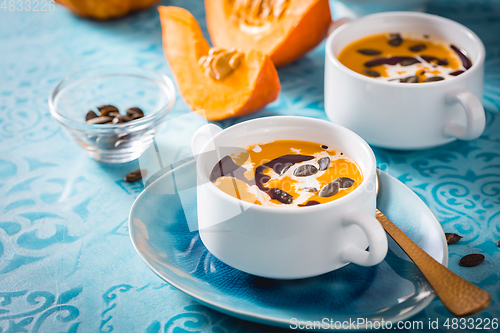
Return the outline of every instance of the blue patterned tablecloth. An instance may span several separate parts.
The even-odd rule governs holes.
[[[56,82],[71,73],[86,67],[110,64],[133,64],[171,74],[163,54],[159,19],[155,8],[112,22],[96,22],[77,18],[57,5],[55,10],[45,12],[0,10],[0,332],[233,332],[278,332],[282,330],[236,319],[200,305],[156,276],[137,255],[128,236],[127,219],[132,202],[143,189],[142,185],[123,183],[124,174],[139,167],[137,161],[122,165],[104,165],[91,160],[61,129],[48,112],[47,97]],[[496,244],[500,237],[500,67],[500,2],[484,0],[470,1],[438,1],[432,2],[429,11],[460,21],[478,33],[487,46],[485,95],[484,104],[487,110],[487,129],[479,139],[468,142],[460,141],[435,149],[413,152],[399,152],[375,149],[378,163],[417,193],[437,216],[446,232],[456,232],[465,237],[458,243],[450,246],[449,269],[488,291],[492,297],[492,305],[474,318],[500,318],[500,249]],[[303,115],[326,120],[323,108],[323,83],[324,49],[322,45],[295,64],[279,70],[283,89],[280,98],[265,109],[250,116],[221,122],[224,127],[251,118],[270,115]],[[413,320],[444,319],[451,316],[437,298]],[[195,0],[166,0],[163,4],[185,6],[205,25],[203,2]],[[474,268],[465,268],[458,265],[459,258],[470,253],[483,253],[486,261]],[[172,116],[181,115],[190,111],[179,95]]]

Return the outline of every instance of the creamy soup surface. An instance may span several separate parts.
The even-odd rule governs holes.
[[[278,140],[265,143],[251,145],[237,150],[221,159],[214,167],[210,176],[211,182],[221,190],[234,197],[252,203],[268,206],[291,206],[300,207],[320,204],[332,201],[347,195],[358,187],[363,181],[363,175],[355,162],[338,150],[319,143],[293,140]]]
[[[341,51],[338,58],[343,65],[356,72],[376,79],[398,83],[425,83],[451,79],[463,73],[471,67],[472,63],[466,51],[445,41],[426,35],[403,33],[386,33],[365,37],[350,44]]]

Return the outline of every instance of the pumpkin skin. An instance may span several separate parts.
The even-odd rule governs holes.
[[[190,12],[182,8],[159,6],[160,19],[162,27],[163,43],[165,53],[175,78],[181,94],[192,110],[205,116],[208,120],[215,121],[245,115],[262,108],[269,103],[277,99],[281,88],[277,71],[268,55],[253,50],[245,53],[240,65],[228,76],[221,80],[216,80],[206,76],[199,63],[199,59],[209,53],[210,46],[203,36],[202,32],[197,22]]]
[[[131,12],[141,10],[149,7],[160,1],[158,0],[56,0],[56,2],[65,7],[75,14],[82,17],[86,17],[98,20],[104,20],[122,17],[123,16]]]
[[[263,26],[256,27],[234,19],[232,4],[238,0],[205,0],[206,18],[208,30],[213,44],[220,47],[234,47],[244,50],[255,49],[269,55],[276,67],[285,66],[297,60],[320,43],[327,35],[329,26],[332,21],[330,9],[328,0],[289,0],[289,5],[280,18]]]

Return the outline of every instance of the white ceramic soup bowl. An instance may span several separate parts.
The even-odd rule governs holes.
[[[480,100],[483,94],[483,84],[485,51],[483,43],[471,30],[460,24],[451,20],[430,14],[406,12],[390,12],[370,15],[341,26],[328,37],[326,44],[325,87],[325,111],[330,120],[355,132],[372,145],[393,149],[423,149],[446,144],[457,139],[470,140],[478,138],[483,132],[485,125],[485,114]],[[362,75],[351,70],[339,62],[338,55],[349,44],[364,37],[387,32],[418,33],[445,40],[467,51],[473,63],[472,67],[464,73],[452,79],[428,83],[406,84],[382,81]]]
[[[216,257],[227,264],[242,271],[267,278],[288,279],[312,277],[337,269],[351,262],[359,265],[370,266],[377,264],[385,258],[388,246],[385,231],[374,217],[376,208],[376,162],[373,152],[365,141],[353,132],[341,126],[325,121],[310,118],[285,116],[287,117],[268,117],[243,122],[223,130],[211,123],[200,128],[193,136],[192,147],[197,166],[197,198],[199,233],[206,248]],[[210,182],[209,176],[216,163],[237,147],[242,148],[252,144],[269,142],[274,140],[300,140],[320,143],[341,151],[355,161],[361,170],[364,180],[357,188],[347,195],[331,202],[308,207],[271,207],[245,202],[227,194]],[[369,251],[364,250],[369,246]]]

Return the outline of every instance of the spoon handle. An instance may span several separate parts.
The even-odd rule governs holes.
[[[490,295],[485,291],[460,277],[436,261],[416,244],[382,213],[377,209],[376,217],[386,231],[416,265],[425,277],[445,306],[452,314],[458,317],[468,316],[476,313],[487,307],[491,301]]]

